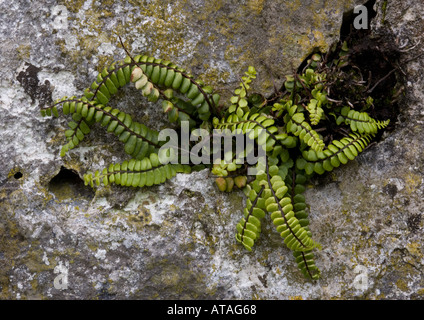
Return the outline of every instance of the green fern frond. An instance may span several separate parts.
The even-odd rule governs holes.
[[[321,109],[321,104],[318,100],[314,99],[311,99],[307,107],[308,113],[309,111],[309,116],[311,123],[311,125],[316,125],[319,123],[323,116],[324,112],[322,108]]]
[[[142,77],[136,80],[134,79],[136,87],[142,90],[146,96],[156,95],[155,85],[161,87],[170,88],[186,96],[189,100],[197,109],[199,119],[204,121],[208,119],[212,112],[216,112],[216,107],[219,100],[219,94],[213,94],[213,89],[209,86],[204,86],[201,80],[196,80],[183,69],[168,61],[144,55],[140,55],[133,58],[136,66],[142,70],[144,76],[150,81],[147,81]],[[126,62],[132,60],[127,57]]]
[[[340,140],[333,140],[325,150],[318,152],[311,149],[302,153],[302,157],[299,157],[296,162],[297,169],[304,170],[309,175],[314,173],[322,174],[326,171],[331,171],[336,167],[338,167],[342,164],[346,164],[349,160],[353,160],[357,157],[359,153],[363,151],[372,139],[373,135],[360,135],[356,133],[350,133],[349,137],[345,137]]]
[[[84,137],[90,133],[90,127],[94,122],[93,118],[89,121],[85,120],[80,114],[74,113],[72,115],[73,121],[68,122],[69,129],[65,131],[65,135],[68,141],[68,143],[62,146],[60,154],[61,157],[64,157],[67,152],[78,146],[80,142],[84,139]]]
[[[90,88],[87,88],[84,92],[85,97],[89,100],[100,104],[107,105],[112,96],[116,94],[118,90],[126,85],[130,82],[130,77],[133,67],[129,61],[121,61],[104,68],[101,73],[99,73],[96,79],[92,84]]]
[[[299,138],[315,151],[321,151],[324,149],[325,145],[323,141],[320,137],[318,133],[314,130],[312,128],[305,120],[303,113],[295,113],[287,123],[287,131],[292,133]]]
[[[351,130],[354,132],[358,132],[361,134],[365,133],[368,134],[375,134],[380,129],[386,128],[390,122],[390,120],[380,121],[376,120],[369,116],[369,114],[365,112],[361,112],[354,110],[347,106],[345,106],[340,110],[340,114],[336,121],[338,125],[342,122],[350,126]]]
[[[243,189],[247,197],[243,215],[237,225],[236,240],[250,251],[260,236],[262,220],[268,212],[272,221],[287,247],[292,251],[299,268],[306,278],[317,279],[321,273],[315,264],[313,249],[321,246],[313,240],[309,225],[308,210],[304,193],[308,179],[315,173],[322,174],[355,159],[368,145],[378,130],[386,128],[390,121],[377,121],[364,111],[373,105],[373,97],[359,97],[359,101],[351,101],[346,97],[336,96],[350,92],[333,86],[342,86],[347,82],[337,80],[342,74],[344,78],[357,72],[355,68],[350,68],[349,75],[341,69],[349,63],[349,50],[345,42],[336,54],[329,55],[313,54],[301,72],[288,76],[282,89],[269,98],[249,92],[250,84],[256,77],[256,69],[249,67],[227,105],[219,106],[220,95],[202,81],[194,78],[190,73],[171,62],[146,55],[128,56],[122,61],[115,62],[101,71],[81,98],[63,97],[50,106],[41,109],[42,116],[59,116],[59,107],[62,106],[62,113],[72,117],[65,132],[67,142],[61,149],[61,157],[80,144],[89,133],[93,124],[98,123],[122,142],[126,153],[131,159],[83,176],[86,185],[95,186],[113,184],[130,187],[145,187],[163,183],[180,172],[185,173],[210,167],[219,191],[229,192],[236,188]],[[196,128],[207,129],[207,139],[202,134],[201,145],[189,144],[189,155],[196,154],[195,150],[201,150],[206,159],[213,160],[213,165],[200,163],[190,157],[191,163],[186,165],[160,161],[160,157],[182,161],[183,157],[172,148],[164,149],[165,142],[158,141],[159,133],[134,120],[131,115],[109,105],[113,96],[127,84],[132,84],[141,96],[153,103],[159,102],[169,121],[179,127],[187,120],[191,133]],[[248,142],[242,150],[233,146],[221,154],[222,139],[216,144],[215,138],[226,138],[225,134],[231,134],[231,141],[241,135]],[[252,165],[248,157],[259,153],[263,154],[256,167],[257,176],[247,176]],[[367,103],[360,112],[340,105],[341,101],[348,101],[350,106]],[[212,139],[214,143],[210,151],[206,144]],[[353,90],[356,100],[362,90]],[[332,140],[341,133],[346,136],[338,140]],[[175,136],[173,142],[179,143]]]
[[[261,220],[265,217],[264,206],[264,200],[261,196],[265,186],[262,186],[258,193],[255,189],[248,185],[245,189],[245,192],[247,196],[246,205],[244,212],[244,216],[236,226],[237,231],[236,238],[238,242],[242,243],[245,248],[250,251],[255,242],[259,237],[261,230]]]
[[[139,160],[132,159],[121,164],[111,164],[109,167],[94,173],[88,173],[84,175],[85,185],[89,185],[93,187],[95,183],[98,187],[101,182],[106,186],[109,184],[115,184],[130,187],[128,186],[137,187],[150,186],[163,183],[173,177],[178,173],[191,173],[191,167],[187,165],[175,164],[161,164],[158,155],[152,152],[149,156]]]
[[[294,251],[308,251],[316,247],[320,247],[319,244],[312,240],[305,229],[301,226],[299,221],[295,216],[293,209],[293,204],[291,198],[286,195],[288,190],[282,178],[278,174],[280,169],[274,164],[272,164],[272,159],[266,159],[266,173],[258,177],[266,185],[263,194],[265,201],[266,210],[271,214],[271,218],[273,222],[288,248]],[[268,164],[271,160],[271,166]]]
[[[314,255],[312,251],[293,251],[293,255],[298,266],[301,271],[306,278],[309,278],[313,280],[318,280],[320,276],[320,271],[316,265],[315,264]]]
[[[308,215],[306,211],[306,203],[304,193],[306,189],[305,185],[308,180],[308,178],[298,170],[290,170],[285,179],[284,180],[286,185],[288,189],[287,194],[291,199],[293,206],[293,210],[297,219],[298,219],[301,226],[307,229],[309,224]]]
[[[247,111],[241,119],[235,114],[231,114],[226,118],[222,118],[220,122],[217,118],[214,118],[214,129],[224,130],[228,129],[233,133],[248,134],[250,139],[258,139],[258,137],[263,137],[259,143],[267,152],[274,148],[276,142],[286,146],[292,144],[292,140],[288,137],[287,133],[283,132],[275,125],[275,121],[273,118],[261,113],[257,113],[251,114]]]
[[[309,227],[309,222],[305,198],[303,194],[306,189],[305,185],[308,180],[308,178],[298,170],[290,170],[289,174],[286,177],[285,182],[288,189],[288,194],[292,200],[295,217],[299,220],[299,224],[305,229],[309,237],[312,237]],[[320,270],[316,267],[312,250],[310,251],[292,251],[299,268],[306,277],[315,280],[319,278],[320,274]]]
[[[240,119],[244,114],[250,110],[248,104],[248,100],[247,93],[250,88],[250,84],[252,80],[256,78],[256,72],[255,67],[249,66],[248,70],[242,78],[242,82],[241,82],[239,87],[234,91],[235,95],[231,97],[230,102],[232,103],[228,109],[228,114],[236,114]]]

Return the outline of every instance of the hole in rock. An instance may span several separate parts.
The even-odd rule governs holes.
[[[56,198],[60,200],[80,198],[91,200],[94,196],[94,192],[89,188],[84,185],[84,182],[75,171],[66,168],[62,166],[59,172],[55,177],[50,180],[48,187],[49,191],[55,194]]]
[[[16,172],[13,177],[16,179],[19,179],[23,177],[23,174],[20,172]]]
[[[327,80],[331,85],[329,91],[329,97],[334,100],[341,101],[341,106],[349,106],[359,112],[365,111],[373,118],[381,121],[390,119],[389,125],[383,130],[379,130],[373,141],[379,142],[383,133],[393,130],[400,114],[400,99],[405,80],[399,71],[400,52],[396,44],[395,37],[389,29],[381,29],[371,33],[371,21],[377,15],[373,8],[376,1],[370,0],[364,4],[368,12],[368,24],[367,29],[355,29],[354,22],[357,16],[352,9],[344,14],[340,34],[340,41],[334,44],[328,53],[321,53],[326,59],[327,63],[338,59],[345,41],[349,50],[347,64],[338,71],[327,72]],[[332,139],[339,139],[344,135],[334,131],[338,128],[330,123],[329,131]],[[308,66],[308,61],[317,50],[315,50],[300,66],[296,72],[300,73]],[[366,100],[372,97],[372,102],[369,106]]]
[[[348,11],[343,14],[343,19],[341,28],[340,33],[340,37],[342,41],[343,41],[353,33],[358,33],[363,35],[365,34],[369,34],[371,29],[370,28],[372,19],[378,14],[374,9],[374,7],[376,0],[370,0],[363,4],[366,7],[368,15],[367,24],[367,29],[362,29],[356,30],[353,25],[354,21],[357,16],[354,12],[354,9]]]
[[[400,111],[398,100],[401,93],[402,84],[404,80],[399,71],[399,64],[400,54],[399,49],[396,45],[395,36],[389,29],[381,29],[371,33],[371,21],[377,14],[373,8],[377,0],[369,0],[364,5],[368,11],[368,24],[367,29],[355,29],[353,24],[356,17],[352,10],[344,14],[340,34],[341,41],[346,41],[350,49],[350,68],[355,68],[359,71],[360,81],[364,82],[364,87],[360,88],[354,89],[354,85],[342,87],[338,94],[342,96],[347,94],[351,94],[353,98],[362,92],[363,98],[370,95],[373,99],[373,105],[370,109],[366,110],[372,117],[378,120],[383,120],[390,119],[390,123],[386,130],[389,131],[393,130]],[[376,141],[380,140],[382,130],[377,134]],[[349,84],[348,80],[345,84]]]

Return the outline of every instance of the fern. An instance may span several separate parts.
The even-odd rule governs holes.
[[[370,117],[368,113],[364,112],[361,112],[354,110],[347,106],[341,108],[339,115],[337,119],[337,125],[343,122],[348,125],[349,125],[352,131],[357,131],[362,134],[364,133],[369,134],[375,134],[380,129],[386,128],[390,121],[389,120],[383,121],[378,121]]]
[[[250,186],[246,188],[245,192],[247,196],[247,202],[246,207],[244,210],[244,216],[237,225],[237,231],[236,238],[238,242],[242,243],[247,250],[251,251],[251,248],[256,240],[258,239],[261,231],[261,221],[265,216],[265,204],[264,206],[265,200],[261,196],[264,190],[264,185],[259,190],[255,189]]]
[[[60,155],[63,157],[67,151],[71,150],[77,146],[90,132],[90,127],[94,122],[92,118],[89,122],[79,114],[75,113],[71,116],[74,121],[70,121],[67,125],[71,128],[65,131],[65,135],[68,141],[69,142],[62,147]]]
[[[256,77],[256,69],[249,67],[225,109],[219,106],[220,95],[211,87],[196,79],[187,71],[168,61],[145,55],[129,56],[103,69],[82,97],[63,97],[51,105],[41,109],[41,115],[58,117],[60,105],[63,115],[72,117],[65,132],[67,143],[62,146],[60,153],[62,157],[81,143],[91,131],[91,127],[97,123],[118,139],[130,159],[84,175],[85,184],[94,187],[106,187],[112,184],[128,187],[146,187],[164,183],[179,173],[187,173],[207,167],[211,169],[218,189],[224,192],[231,192],[234,188],[243,190],[246,196],[246,204],[242,217],[236,226],[236,241],[240,243],[250,252],[259,239],[265,218],[268,215],[287,248],[292,251],[297,265],[306,278],[317,280],[321,273],[315,263],[314,249],[322,247],[312,237],[305,195],[306,184],[315,173],[321,175],[353,160],[366,149],[378,131],[387,127],[390,120],[377,120],[366,112],[372,102],[372,97],[362,97],[356,104],[367,101],[359,110],[346,106],[341,106],[340,101],[331,96],[332,86],[340,84],[333,78],[344,74],[344,68],[350,65],[347,43],[343,43],[337,52],[324,58],[318,53],[313,54],[302,72],[287,76],[282,90],[276,93],[274,98],[268,100],[260,95],[250,93],[250,84]],[[183,163],[181,156],[170,148],[165,148],[165,141],[159,141],[159,133],[134,120],[131,115],[109,105],[111,99],[122,87],[133,85],[148,102],[159,103],[169,121],[178,125],[188,122],[191,133],[200,128],[206,129],[209,135],[203,138],[196,150],[203,150],[207,160],[215,159],[212,163]],[[242,135],[254,142],[240,151],[233,148],[222,156],[220,145],[214,145],[212,150],[205,148],[212,138],[223,133],[233,135]],[[262,150],[266,155],[256,163],[257,175],[247,176],[248,169],[253,166],[248,160],[250,155]]]
[[[286,175],[285,183],[288,188],[288,193],[293,204],[293,209],[295,216],[299,221],[299,223],[304,229],[310,237],[312,236],[309,227],[309,222],[306,203],[304,193],[306,189],[305,185],[308,180],[308,178],[298,170],[290,170],[289,174]],[[307,251],[292,251],[299,268],[306,277],[316,280],[320,275],[320,271],[315,264],[314,255],[312,250]]]
[[[175,176],[178,172],[185,173],[191,173],[191,167],[186,165],[176,164],[166,164],[164,165],[160,163],[158,155],[152,152],[149,156],[139,160],[132,159],[121,164],[113,164],[101,171],[96,171],[94,174],[90,173],[84,175],[84,180],[86,185],[90,184],[93,188],[94,184],[98,186],[101,182],[106,186],[113,183],[118,185],[125,186],[140,187],[161,184]]]
[[[268,162],[272,161],[270,164],[278,162],[271,159],[266,161],[266,168],[265,177],[260,175],[257,179],[266,180],[267,187],[265,187],[264,196],[266,209],[270,214],[273,222],[288,248],[294,251],[308,251],[316,247],[320,247],[320,245],[314,242],[308,234],[306,230],[302,227],[293,210],[293,206],[292,199],[286,195],[288,189],[279,173],[279,168],[275,164],[270,166]]]
[[[317,132],[313,130],[309,123],[305,121],[304,113],[294,113],[291,117],[287,124],[287,130],[293,134],[298,137],[305,143],[314,150],[318,151],[322,151],[325,145],[323,141]],[[290,111],[289,114],[290,116]]]
[[[238,117],[242,117],[245,112],[249,109],[248,105],[247,92],[250,88],[250,84],[252,80],[256,78],[256,71],[253,67],[249,67],[243,78],[242,76],[242,81],[239,88],[234,91],[235,95],[231,97],[230,102],[233,104],[229,106],[228,111],[229,114],[235,113]]]
[[[305,170],[306,174],[311,174],[315,173],[322,174],[326,171],[331,171],[336,167],[338,167],[342,164],[346,164],[349,160],[353,160],[357,157],[359,153],[363,151],[371,140],[372,136],[368,135],[362,136],[358,134],[351,133],[349,137],[345,137],[340,140],[335,140],[330,143],[325,150],[318,152],[314,150],[302,151],[302,157],[297,158],[296,165],[299,170]]]

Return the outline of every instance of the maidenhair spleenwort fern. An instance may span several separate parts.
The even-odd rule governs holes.
[[[102,170],[83,175],[86,185],[96,186],[114,184],[130,187],[141,187],[164,183],[179,173],[186,173],[208,167],[216,177],[216,184],[219,190],[229,192],[236,188],[243,189],[246,196],[246,206],[243,211],[243,216],[236,226],[236,240],[250,251],[259,238],[264,220],[271,220],[286,246],[292,251],[299,268],[306,277],[314,280],[319,278],[320,272],[314,261],[314,249],[321,248],[320,244],[313,240],[309,225],[308,207],[305,200],[306,184],[315,173],[321,175],[353,160],[367,147],[379,130],[387,127],[389,120],[375,120],[367,110],[374,109],[372,97],[350,97],[348,88],[344,97],[332,96],[333,92],[344,92],[332,88],[337,85],[342,86],[336,79],[341,76],[359,77],[355,67],[350,66],[349,51],[345,43],[340,44],[324,56],[317,53],[312,55],[301,72],[288,76],[282,88],[268,99],[257,93],[250,93],[250,83],[257,77],[254,67],[249,67],[228,105],[219,105],[219,94],[186,71],[171,62],[145,55],[129,56],[103,69],[82,97],[65,97],[56,101],[53,105],[40,109],[43,116],[59,116],[58,107],[62,106],[62,113],[72,117],[65,135],[68,141],[62,148],[60,154],[63,158],[69,151],[78,146],[90,132],[93,125],[98,123],[122,142],[124,151],[131,158],[121,163],[111,164]],[[179,152],[182,148],[167,148],[159,133],[134,120],[131,115],[109,105],[109,101],[118,91],[131,82],[150,103],[160,101],[169,121],[181,126],[186,124],[192,133],[197,129],[207,130],[207,135],[202,137],[201,144],[207,145],[219,132],[227,131],[234,135],[246,135],[253,143],[238,151],[233,147],[221,154],[222,141],[203,153],[209,161],[185,163]],[[265,156],[254,163],[248,161],[249,156],[262,150]],[[254,167],[256,172],[249,175],[249,169]],[[364,83],[358,80],[358,86]]]

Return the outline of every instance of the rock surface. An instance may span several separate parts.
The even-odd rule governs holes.
[[[253,252],[249,254],[235,242],[235,226],[241,216],[244,199],[241,193],[219,193],[207,171],[181,175],[160,186],[135,190],[116,187],[93,190],[83,186],[80,175],[125,158],[117,142],[99,129],[91,134],[90,139],[63,159],[59,157],[60,146],[64,141],[64,121],[40,118],[38,107],[64,95],[80,95],[104,66],[125,56],[114,32],[118,32],[133,53],[146,52],[175,62],[224,92],[232,90],[248,65],[254,65],[260,73],[254,89],[265,94],[273,91],[273,81],[279,87],[285,76],[316,48],[325,50],[338,38],[343,13],[359,3],[354,1],[243,1],[144,1],[58,1],[46,0],[28,3],[22,0],[9,3],[0,0],[0,112],[1,122],[0,137],[0,298],[5,299],[240,299],[328,299],[422,299],[424,295],[423,270],[424,151],[424,104],[423,49],[424,37],[423,4],[417,1],[375,1],[376,16],[372,21],[373,32],[390,29],[401,55],[404,91],[400,101],[400,113],[394,130],[350,164],[314,181],[307,193],[314,238],[324,246],[315,256],[323,277],[315,283],[305,280],[269,222]],[[115,103],[157,129],[165,125],[162,115],[151,107],[143,108],[130,87]]]

